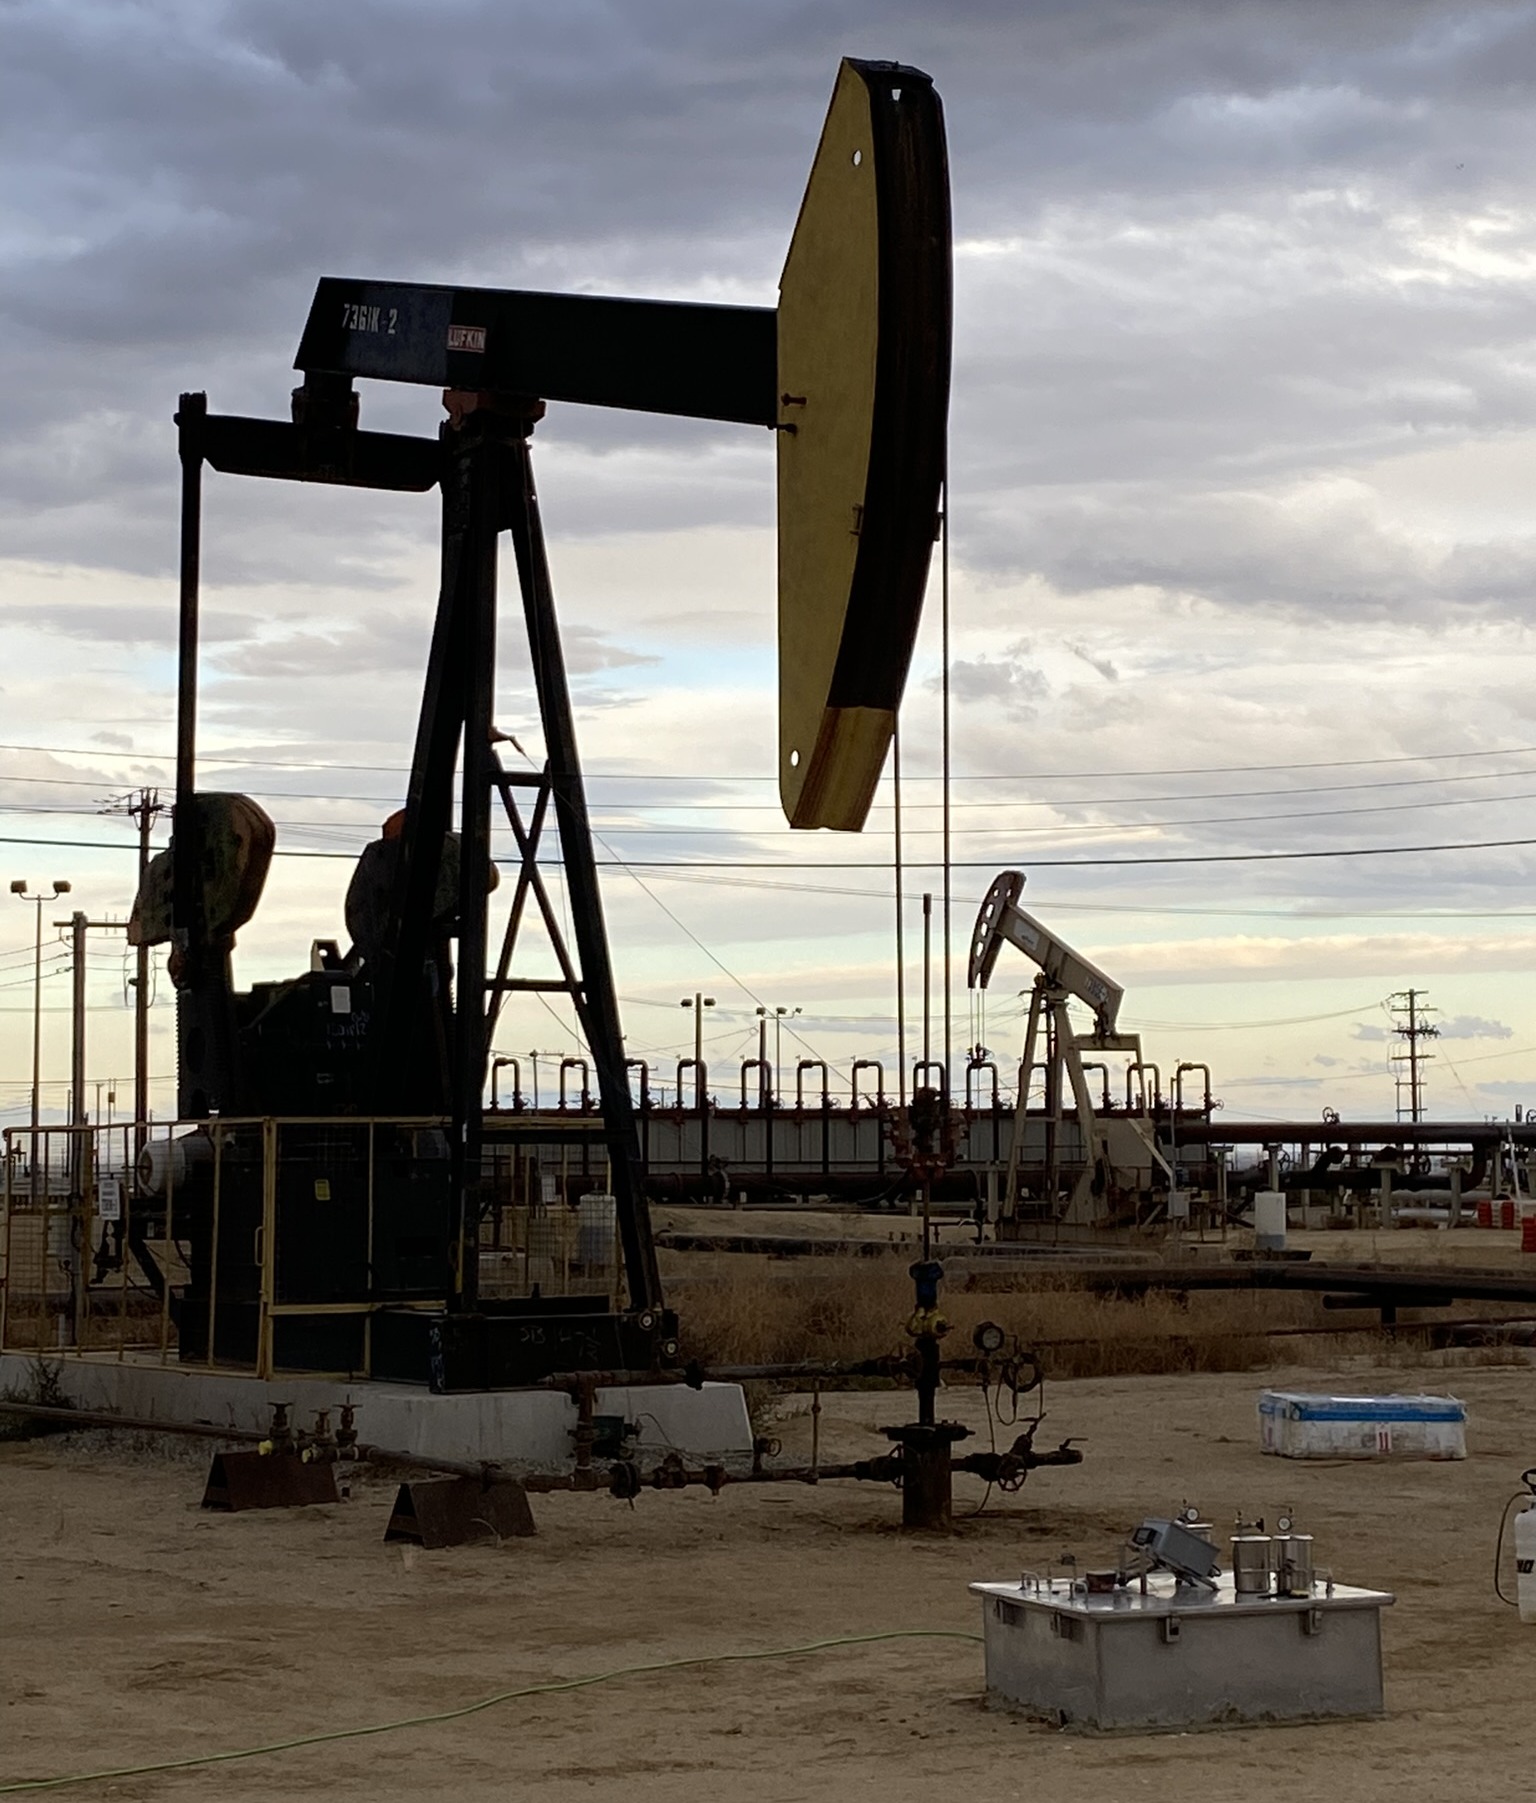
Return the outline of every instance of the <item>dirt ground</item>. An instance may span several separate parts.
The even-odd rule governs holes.
[[[979,1482],[959,1480],[957,1532],[942,1540],[901,1535],[898,1498],[884,1486],[841,1484],[644,1495],[633,1508],[604,1496],[536,1498],[537,1538],[431,1554],[382,1544],[393,1486],[370,1478],[341,1506],[229,1517],[200,1510],[202,1454],[127,1449],[100,1436],[0,1444],[0,1783],[172,1759],[451,1708],[502,1690],[642,1663],[901,1628],[979,1629],[968,1580],[1010,1578],[1067,1550],[1089,1560],[1108,1554],[1134,1521],[1191,1499],[1223,1524],[1240,1508],[1269,1513],[1290,1504],[1339,1579],[1397,1592],[1385,1619],[1387,1718],[1369,1723],[1112,1737],[1059,1732],[984,1706],[981,1647],[954,1639],[891,1641],[784,1659],[694,1668],[500,1705],[458,1721],[176,1773],[71,1786],[64,1796],[425,1799],[479,1797],[784,1800],[1050,1797],[1057,1803],[1127,1799],[1376,1803],[1405,1793],[1470,1801],[1523,1795],[1536,1762],[1536,1635],[1493,1597],[1489,1574],[1499,1510],[1536,1454],[1529,1365],[1385,1372],[1349,1369],[1085,1380],[1053,1386],[1043,1435],[1081,1435],[1086,1463],[1037,1473],[1020,1495],[982,1502]],[[1256,1448],[1255,1393],[1277,1380],[1309,1388],[1452,1390],[1469,1401],[1471,1458],[1461,1463],[1306,1464],[1263,1457]],[[910,1398],[873,1393],[824,1398],[823,1458],[874,1451],[874,1427],[908,1417]],[[787,1458],[809,1451],[805,1398],[787,1398],[781,1430]],[[951,1390],[944,1410],[986,1432],[975,1392]]]

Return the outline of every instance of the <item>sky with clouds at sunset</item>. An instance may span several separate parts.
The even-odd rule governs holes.
[[[45,911],[45,1075],[62,1101],[70,977],[51,923],[71,906],[122,918],[132,898],[132,825],[102,804],[172,777],[178,392],[205,388],[215,411],[285,416],[299,331],[321,273],[770,304],[840,55],[896,59],[930,71],[947,106],[956,235],[950,534],[954,790],[952,1055],[980,1039],[1006,1064],[1018,1056],[1023,959],[1002,962],[982,1019],[962,988],[974,904],[998,868],[1029,873],[1025,904],[1126,986],[1124,1015],[1162,1065],[1204,1059],[1231,1116],[1391,1118],[1387,995],[1415,985],[1442,1011],[1429,1111],[1466,1119],[1536,1101],[1536,531],[1536,5],[1344,0],[853,0],[541,5],[489,0],[12,0],[0,9],[0,292],[5,430],[0,435],[0,828],[7,878],[71,880],[70,903]],[[534,445],[631,1048],[664,1082],[693,1039],[680,996],[715,995],[708,1050],[718,1086],[755,1047],[755,1006],[796,1007],[784,1056],[895,1059],[890,787],[862,837],[792,834],[775,806],[773,448],[765,431],[553,406]],[[242,982],[304,969],[311,937],[338,937],[350,859],[400,801],[436,589],[436,500],[207,480],[202,780],[255,794],[278,821],[280,856],[236,960]],[[904,712],[909,1015],[919,1011],[922,890],[940,890],[937,582]],[[0,945],[0,1119],[26,1116],[33,916],[14,902]],[[122,934],[91,936],[91,1079],[127,1079],[132,1059]],[[433,392],[361,384],[364,425],[428,434],[441,412]],[[537,727],[508,595],[499,722],[536,752]],[[503,1052],[570,1050],[565,1021],[531,1001],[502,1025]],[[161,973],[156,1012],[157,1108],[169,1106],[169,987]]]

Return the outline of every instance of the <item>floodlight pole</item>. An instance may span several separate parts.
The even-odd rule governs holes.
[[[786,1016],[799,1016],[802,1011],[800,1007],[789,1008],[777,1005],[774,1010],[775,1044],[773,1075],[773,1082],[776,1105],[782,1105],[781,1078],[781,1047],[783,1022]]]
[[[41,1016],[41,916],[43,896],[23,896],[23,899],[33,901],[35,910],[35,935],[32,1063],[30,1099],[31,1159],[34,1172],[34,1190],[36,1181],[37,1139],[40,1117],[40,1038]]]
[[[41,955],[41,918],[43,904],[69,892],[72,885],[66,880],[54,880],[50,894],[29,894],[26,879],[11,882],[11,893],[35,907],[34,980],[32,1066],[30,1102],[30,1140],[31,1196],[34,1202],[39,1194],[38,1171],[38,1137],[40,1121]]]
[[[696,1106],[702,1117],[707,1102],[706,1087],[706,1074],[703,1053],[703,1024],[704,1010],[715,1008],[716,999],[696,992],[692,998],[682,998],[679,1004],[683,1009],[693,1009],[694,1041],[694,1063]],[[680,1094],[677,1102],[681,1105]]]
[[[148,1136],[149,1103],[149,1051],[150,949],[145,942],[136,947],[134,985],[135,989],[134,1062],[134,1116],[133,1145],[135,1162]],[[131,812],[138,823],[138,892],[142,893],[150,860],[150,835],[153,820],[161,809],[156,791],[145,788],[140,790]]]
[[[709,1149],[710,1131],[707,1074],[703,1051],[703,1025],[704,1011],[716,1007],[716,999],[696,991],[694,996],[681,998],[680,1007],[693,1010],[695,1102],[699,1129],[699,1171],[702,1178],[708,1178],[710,1153]],[[680,1064],[677,1103],[682,1108],[681,1069]]]

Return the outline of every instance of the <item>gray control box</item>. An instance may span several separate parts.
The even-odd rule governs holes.
[[[1383,1713],[1380,1611],[1396,1599],[1389,1593],[1317,1583],[1309,1597],[1256,1597],[1237,1593],[1226,1576],[1210,1591],[1159,1574],[1138,1585],[1093,1595],[1066,1579],[971,1584],[982,1605],[988,1694],[1064,1725],[1119,1730],[1370,1716]]]

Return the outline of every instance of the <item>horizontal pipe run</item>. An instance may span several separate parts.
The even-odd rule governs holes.
[[[1256,1261],[1247,1266],[1165,1266],[1154,1269],[1053,1268],[1056,1272],[1098,1292],[1138,1293],[1148,1290],[1257,1289],[1347,1293],[1383,1300],[1401,1299],[1404,1306],[1444,1306],[1456,1301],[1536,1302],[1536,1271],[1529,1275],[1426,1267],[1388,1267]],[[1427,1299],[1409,1303],[1408,1297]]]
[[[917,1370],[915,1353],[882,1355],[863,1361],[795,1362],[687,1367],[665,1371],[647,1370],[634,1371],[616,1370],[556,1373],[529,1387],[579,1393],[586,1385],[595,1388],[656,1387],[684,1385],[695,1387],[707,1382],[736,1382],[812,1380],[834,1380],[840,1378],[912,1378]],[[943,1371],[973,1374],[986,1370],[995,1370],[1010,1361],[1003,1358],[966,1355],[940,1360]]]
[[[921,1183],[902,1170],[881,1174],[870,1162],[866,1170],[825,1172],[818,1168],[778,1168],[770,1175],[756,1169],[704,1174],[686,1171],[650,1173],[645,1182],[646,1197],[655,1202],[716,1201],[745,1195],[749,1203],[757,1197],[779,1207],[785,1195],[807,1195],[850,1203],[899,1203],[921,1192]],[[982,1196],[982,1179],[974,1169],[943,1172],[933,1180],[932,1197],[934,1201],[973,1204]]]
[[[189,1423],[125,1416],[117,1413],[29,1403],[17,1400],[2,1400],[0,1404],[0,1415],[58,1421],[82,1428],[89,1427],[238,1441],[244,1443],[260,1443],[270,1437],[267,1431],[214,1426],[206,1423]]]
[[[260,1445],[272,1439],[269,1431],[127,1416],[118,1413],[0,1400],[0,1414],[53,1421],[73,1427],[185,1436]],[[479,1479],[506,1475],[497,1461],[474,1462],[439,1458],[362,1443],[342,1447],[329,1441],[303,1441],[295,1434],[293,1449],[330,1462],[364,1462],[392,1468],[415,1469]]]
[[[1017,1242],[1017,1256],[1012,1245],[944,1247],[946,1257],[983,1261],[989,1275],[1020,1277],[1049,1273],[1053,1280],[1097,1293],[1136,1295],[1152,1290],[1278,1290],[1349,1293],[1401,1299],[1404,1306],[1446,1306],[1454,1302],[1536,1303],[1536,1270],[1529,1274],[1428,1267],[1364,1267],[1285,1261],[1184,1266],[1070,1263],[1053,1248],[1036,1249],[1028,1242]],[[661,1234],[657,1244],[668,1250],[768,1254],[782,1257],[911,1256],[912,1242],[793,1239],[789,1237]]]

